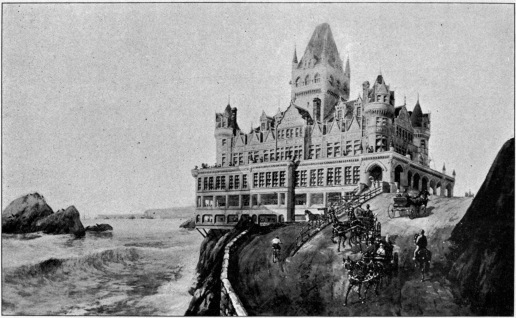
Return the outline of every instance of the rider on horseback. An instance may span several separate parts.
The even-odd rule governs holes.
[[[418,235],[415,241],[416,247],[414,254],[413,260],[416,260],[416,256],[418,251],[424,249],[426,249],[428,242],[427,243],[427,238],[425,235],[425,231],[423,230],[421,230],[420,235]]]

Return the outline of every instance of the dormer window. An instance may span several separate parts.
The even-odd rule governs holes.
[[[317,73],[314,77],[314,83],[319,83],[320,81],[320,75]]]
[[[377,102],[381,102],[382,100],[382,96],[381,95],[377,95],[377,99],[376,100]]]

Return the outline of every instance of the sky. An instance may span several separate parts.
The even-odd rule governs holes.
[[[440,171],[444,163],[448,172],[457,171],[455,194],[461,196],[468,190],[477,192],[502,144],[514,135],[514,4],[265,4],[192,4],[3,4],[2,55],[2,209],[19,196],[38,191],[55,211],[74,204],[81,214],[142,213],[145,209],[193,205],[195,201],[195,183],[190,171],[196,165],[215,162],[214,112],[222,112],[228,103],[238,108],[238,125],[247,132],[263,111],[270,115],[289,106],[291,65],[294,48],[301,57],[313,31],[318,24],[329,23],[342,59],[349,57],[351,68],[351,97],[356,99],[365,80],[373,82],[380,71],[396,95],[396,106],[402,105],[405,96],[409,110],[413,109],[418,95],[423,112],[431,112],[430,166]]]

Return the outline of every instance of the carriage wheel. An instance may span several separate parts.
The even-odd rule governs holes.
[[[416,216],[416,207],[412,205],[410,208],[409,213],[409,217],[410,219],[414,219]]]
[[[388,215],[390,218],[394,218],[395,211],[394,210],[394,205],[391,203],[388,208]]]

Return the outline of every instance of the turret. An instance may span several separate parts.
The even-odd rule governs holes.
[[[214,136],[216,140],[216,152],[217,164],[224,166],[228,164],[230,160],[232,143],[232,139],[239,129],[237,123],[237,108],[231,108],[230,104],[228,104],[223,113],[216,113],[215,119],[216,119]]]
[[[446,170],[444,162],[443,164],[442,173],[445,174],[446,174]]]
[[[430,113],[424,114],[422,110],[419,99],[419,93],[418,96],[417,101],[410,118],[412,126],[414,130],[414,137],[413,144],[417,147],[421,164],[428,167],[429,163],[428,159],[429,157],[429,149],[428,149],[430,134]]]
[[[456,176],[456,174],[455,170],[453,170],[452,175],[455,179]]]
[[[370,147],[372,146],[374,152],[381,152],[389,150],[390,147],[393,128],[394,110],[393,99],[394,92],[390,91],[389,87],[385,82],[382,74],[380,72],[371,88],[369,88],[369,82],[363,82],[364,108],[363,112],[366,119],[366,130],[367,142]]]

